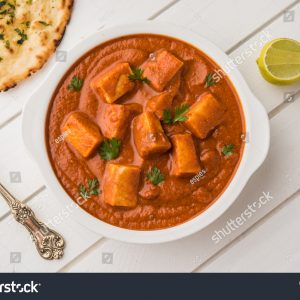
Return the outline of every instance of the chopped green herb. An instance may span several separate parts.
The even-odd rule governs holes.
[[[121,141],[115,138],[110,139],[112,140],[105,140],[101,145],[99,149],[99,154],[103,160],[111,160],[116,158],[119,154],[121,145]]]
[[[0,40],[4,40],[4,34],[0,34]]]
[[[83,85],[84,80],[79,78],[80,77],[74,76],[71,81],[71,83],[67,86],[68,90],[73,91],[80,91]]]
[[[208,73],[208,74],[205,79],[205,88],[216,85],[216,83],[213,77],[214,73]]]
[[[186,104],[182,104],[181,106],[175,108],[175,114],[174,118],[173,123],[180,122],[184,122],[188,119],[185,115],[187,112],[189,108],[190,107]]]
[[[1,19],[5,18],[5,16],[9,16],[9,21],[8,19],[6,23],[9,24],[13,23],[13,22],[15,15],[15,9],[16,9],[15,5],[7,1],[0,1],[0,9],[4,9],[0,12],[1,17],[3,14],[4,18],[3,16]]]
[[[222,152],[224,156],[228,156],[232,155],[233,150],[235,146],[232,144],[228,144],[230,145],[226,145],[222,148]]]
[[[10,49],[10,42],[11,41],[7,40],[5,42],[5,48]]]
[[[0,56],[0,62],[3,60],[2,56],[1,58]]]
[[[173,120],[172,122],[172,112],[168,109],[164,109],[163,114],[163,116],[162,120],[164,124],[172,124]]]
[[[190,107],[186,104],[182,104],[181,106],[175,107],[175,113],[174,118],[172,118],[172,114],[170,110],[166,109],[163,112],[163,118],[162,120],[164,124],[173,124],[177,122],[184,122],[188,119],[187,118],[185,115],[187,112],[189,108]]]
[[[15,5],[9,2],[7,2],[7,4],[10,8],[15,9]]]
[[[128,78],[129,80],[134,82],[135,81],[140,81],[145,83],[148,84],[150,83],[150,81],[147,77],[143,77],[143,72],[145,71],[140,68],[135,68],[131,71],[134,73],[128,76]]]
[[[18,28],[14,30],[18,33],[18,34],[20,37],[20,38],[17,42],[17,44],[22,45],[26,39],[27,41],[28,39],[27,33],[26,35],[24,31],[25,30],[21,30]]]
[[[86,187],[82,184],[78,185],[80,186],[78,187],[80,196],[86,200],[90,198],[93,195],[99,195],[100,192],[99,187],[99,183],[97,179],[98,178],[93,178],[95,179],[88,179],[88,187]]]
[[[27,0],[26,3],[27,4],[31,5],[33,1],[34,0]]]
[[[29,28],[30,26],[30,21],[25,21],[27,22],[22,22],[21,24],[26,26],[26,28]]]
[[[39,21],[39,23],[45,26],[50,26],[50,24],[43,21]]]
[[[146,175],[149,180],[155,185],[157,185],[165,180],[165,178],[163,174],[161,172],[157,167],[153,167]]]

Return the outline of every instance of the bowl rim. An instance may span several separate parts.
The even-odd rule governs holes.
[[[143,22],[114,26],[94,33],[83,39],[67,52],[67,63],[56,62],[43,81],[24,104],[22,118],[22,135],[25,146],[30,155],[37,164],[45,180],[46,185],[65,207],[74,206],[79,208],[62,187],[56,176],[49,160],[45,139],[45,124],[49,105],[56,87],[69,68],[81,57],[90,50],[98,45],[115,38],[133,34],[156,34],[168,36],[181,40],[201,50],[223,69],[229,61],[228,56],[215,45],[191,30],[173,24],[154,21]],[[227,75],[234,87],[240,99],[244,115],[246,131],[250,138],[250,142],[245,143],[243,155],[232,179],[227,187],[214,203],[203,212],[191,219],[173,227],[155,230],[130,230],[114,226],[98,219],[81,209],[74,209],[71,214],[73,218],[86,227],[93,231],[111,239],[127,242],[141,244],[169,242],[183,238],[202,230],[222,215],[235,201],[252,175],[263,162],[268,152],[270,141],[270,135],[269,120],[265,109],[250,90],[239,71],[235,67]]]

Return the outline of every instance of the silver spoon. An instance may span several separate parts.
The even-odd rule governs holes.
[[[0,182],[0,194],[3,196],[10,208],[10,210],[14,217],[16,221],[23,225],[29,232],[34,243],[41,257],[48,260],[59,259],[63,257],[64,253],[65,242],[62,236],[53,230],[48,228],[45,224],[41,222],[36,218],[34,213],[29,207],[13,197]]]

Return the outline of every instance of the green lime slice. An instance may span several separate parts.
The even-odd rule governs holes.
[[[291,84],[296,82],[300,80],[300,43],[295,40],[284,38],[280,38],[269,42],[263,48],[261,52],[260,56],[257,60],[258,66],[264,78],[271,83],[284,85],[285,84]]]

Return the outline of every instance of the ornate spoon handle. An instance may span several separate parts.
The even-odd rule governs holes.
[[[14,217],[16,221],[26,227],[30,234],[32,238],[41,257],[48,260],[59,259],[63,256],[64,252],[65,242],[62,236],[53,230],[48,228],[45,224],[41,222],[36,218],[34,213],[29,207],[13,197],[4,187],[0,182],[0,192],[7,202]]]

